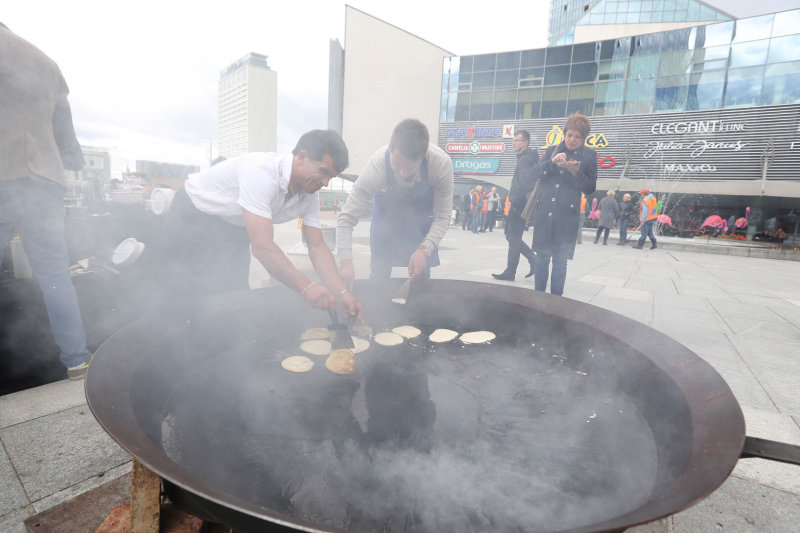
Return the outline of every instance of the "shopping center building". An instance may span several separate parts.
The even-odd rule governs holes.
[[[585,143],[598,151],[598,198],[609,189],[633,193],[645,187],[656,192],[673,219],[696,223],[709,214],[740,218],[750,206],[748,233],[779,227],[792,234],[800,208],[800,9],[745,18],[687,24],[675,29],[543,48],[467,56],[442,56],[437,143],[452,156],[457,183],[456,196],[474,183],[492,184],[507,190],[516,164],[510,141],[515,131],[530,131],[533,147],[543,149],[560,141],[566,116],[576,112],[590,116],[593,131]],[[353,134],[345,111],[342,131],[349,146]],[[606,10],[615,2],[592,3]],[[628,6],[646,2],[617,2]]]

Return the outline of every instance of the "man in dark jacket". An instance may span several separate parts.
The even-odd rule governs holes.
[[[514,281],[517,268],[521,254],[525,256],[530,265],[529,273],[524,277],[531,277],[534,273],[535,257],[531,249],[522,239],[527,223],[521,218],[521,213],[526,204],[528,196],[534,188],[535,180],[534,169],[539,161],[538,151],[529,147],[530,135],[526,130],[520,130],[515,133],[513,140],[513,147],[517,157],[517,163],[514,173],[509,194],[511,203],[505,231],[509,246],[506,269],[501,274],[491,274],[496,279],[501,280]]]

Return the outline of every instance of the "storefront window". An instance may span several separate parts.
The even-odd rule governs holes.
[[[657,79],[654,107],[654,112],[679,112],[684,110],[686,104],[688,83],[686,74],[678,76],[670,76]]]
[[[731,48],[730,62],[729,66],[732,68],[737,67],[762,65],[766,63],[768,48],[769,50],[769,39],[759,41],[755,41],[732,45]]]
[[[540,112],[540,104],[542,89],[538,88],[533,89],[520,89],[518,92],[518,100],[516,110],[516,119],[532,119],[539,118]]]
[[[541,118],[564,118],[565,114],[567,91],[567,86],[561,86],[559,87],[552,87],[544,88],[542,97]]]
[[[572,63],[577,63],[591,61],[596,61],[596,51],[597,47],[595,42],[579,44],[573,45],[572,59]]]
[[[734,107],[753,106],[758,104],[760,95],[764,71],[764,67],[751,67],[753,68],[733,69],[729,70],[726,85],[723,102],[723,107]]]
[[[763,105],[772,105],[796,103],[800,103],[800,61],[796,62],[784,63],[767,66],[765,70],[764,83],[760,103]]]
[[[598,80],[607,80],[624,79],[626,74],[627,66],[627,59],[623,60],[616,59],[614,60],[610,60],[600,61],[598,65]]]
[[[767,62],[774,63],[788,61],[795,61],[800,60],[800,34],[783,37],[775,38],[771,40]],[[800,31],[799,26],[796,31]]]
[[[624,97],[625,81],[619,81],[617,82],[598,82],[596,86],[594,115],[598,116],[622,114]]]

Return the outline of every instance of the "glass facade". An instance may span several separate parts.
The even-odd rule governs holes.
[[[444,59],[440,122],[518,119],[561,118],[576,111],[591,116],[688,111],[800,103],[800,13],[800,9],[768,15],[633,37],[531,50],[448,58]],[[595,5],[627,4],[629,8],[664,10],[673,5],[688,8],[696,2],[676,0],[626,2],[603,0]]]
[[[721,21],[731,20],[730,16],[696,0],[551,0],[548,42],[552,44],[569,44],[573,42],[575,26],[588,25],[658,23],[675,23]]]

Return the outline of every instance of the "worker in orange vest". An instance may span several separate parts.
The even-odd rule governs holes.
[[[632,248],[642,249],[645,241],[649,237],[652,244],[651,249],[657,248],[657,244],[653,229],[658,216],[658,203],[656,197],[647,189],[643,189],[638,193],[642,197],[641,204],[641,210],[640,219],[641,225],[640,229],[641,235],[637,244]]]
[[[507,195],[505,200],[504,211],[504,216],[508,216],[510,209],[511,206],[510,195]]]

